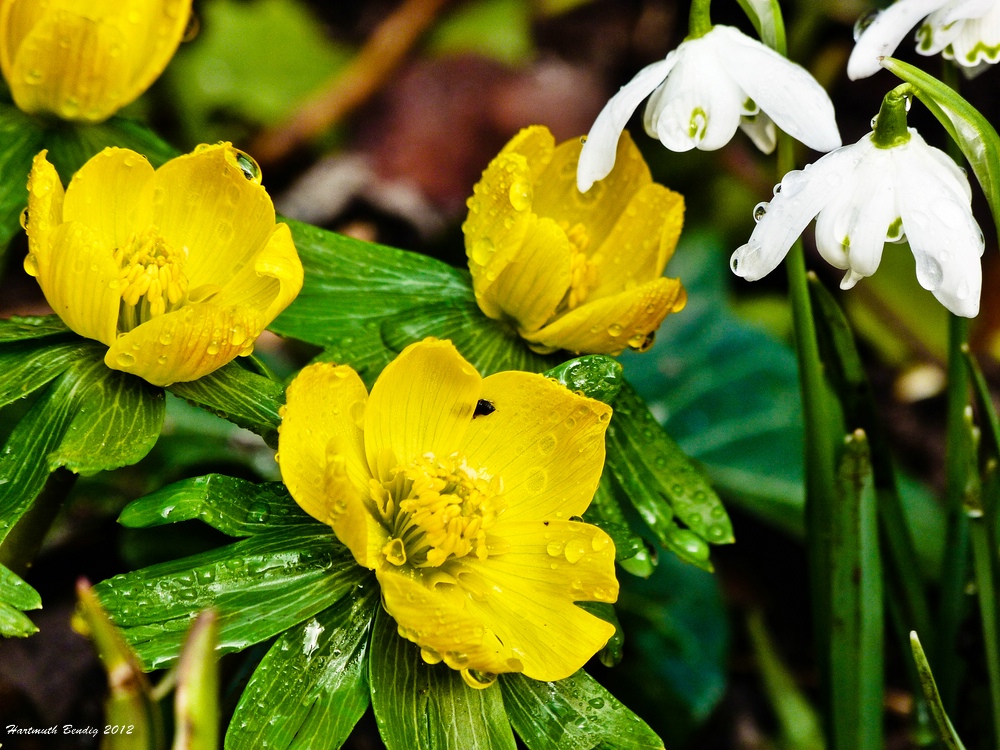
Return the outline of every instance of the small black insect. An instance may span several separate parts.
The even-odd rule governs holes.
[[[480,416],[487,416],[493,413],[496,409],[493,403],[484,399],[479,399],[474,410],[473,419]]]

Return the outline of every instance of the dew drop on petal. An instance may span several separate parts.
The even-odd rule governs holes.
[[[560,541],[552,541],[547,545],[546,550],[549,555],[554,557],[558,557],[562,555],[564,550],[564,544]]]
[[[753,212],[753,216],[755,223],[759,223],[763,219],[767,212],[769,205],[767,202],[760,202],[754,207]]]
[[[859,17],[854,26],[853,31],[853,37],[856,42],[863,33],[876,19],[880,15],[881,11],[877,9],[869,12]]]
[[[573,539],[566,543],[564,551],[564,557],[569,563],[574,564],[580,560],[588,552],[586,543],[581,539]]]
[[[781,192],[782,188],[782,186],[780,182],[779,183],[773,186],[773,195],[777,195]]]
[[[234,148],[235,162],[247,179],[257,185],[261,184],[262,178],[260,168],[254,159],[244,152]]]
[[[615,338],[621,335],[623,330],[622,326],[616,323],[611,325],[610,325],[607,331],[608,335]]]
[[[532,190],[529,184],[520,180],[513,182],[509,190],[509,199],[513,208],[518,211],[523,211],[527,209],[531,206],[532,196]]]
[[[29,208],[25,207],[20,214],[19,218],[19,222],[22,229],[26,230],[28,229],[29,217],[28,209]]]
[[[131,367],[135,362],[135,356],[127,352],[121,352],[117,354],[116,359],[117,364],[122,367]]]

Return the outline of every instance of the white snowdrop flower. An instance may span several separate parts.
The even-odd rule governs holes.
[[[768,154],[775,146],[775,125],[815,150],[827,151],[842,145],[832,104],[826,92],[806,70],[733,27],[716,25],[703,35],[685,40],[663,60],[645,67],[608,102],[592,126],[579,159],[577,181],[580,192],[587,192],[594,182],[608,176],[614,165],[618,138],[635,109],[651,93],[644,115],[645,131],[672,151],[713,150],[723,147],[741,126],[761,150]]]
[[[950,311],[963,317],[974,317],[979,309],[981,286],[981,258],[985,238],[971,212],[971,189],[965,173],[944,152],[927,144],[915,129],[906,127],[903,97],[889,93],[874,131],[854,144],[837,149],[802,170],[785,174],[770,203],[762,203],[753,212],[758,222],[748,242],[735,251],[730,261],[734,273],[752,282],[774,270],[813,217],[817,217],[816,242],[820,254],[835,267],[847,271],[840,288],[850,289],[862,278],[872,275],[879,265],[884,243],[908,241],[916,261],[917,280]],[[883,119],[883,114],[894,107],[899,109]]]
[[[918,52],[924,55],[942,54],[962,66],[967,73],[973,73],[983,66],[1000,61],[1000,0],[900,0],[885,10],[866,17],[859,22],[860,33],[848,63],[848,76],[854,80],[870,76],[879,70],[879,57],[892,54],[906,35],[920,20],[924,19],[916,34]]]

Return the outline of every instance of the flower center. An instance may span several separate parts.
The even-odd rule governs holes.
[[[565,232],[570,243],[571,257],[570,265],[571,271],[571,278],[569,290],[560,307],[560,313],[574,309],[586,300],[598,277],[598,268],[601,258],[599,254],[589,257],[586,252],[590,243],[590,237],[583,223],[577,223],[570,228],[567,221],[561,221],[560,226]]]
[[[499,497],[499,481],[482,471],[473,469],[456,454],[440,459],[429,453],[418,457],[407,466],[399,466],[391,472],[389,481],[371,480],[371,496],[390,531],[390,539],[382,551],[388,562],[396,566],[407,564],[417,568],[440,567],[447,561],[473,554],[482,561],[488,557],[487,532],[505,507]]]
[[[188,252],[186,247],[179,251],[169,245],[156,227],[151,226],[132,235],[124,246],[116,249],[114,257],[120,268],[119,281],[121,300],[119,311],[119,332],[124,333],[151,319],[182,306],[188,297],[188,280],[183,271]]]

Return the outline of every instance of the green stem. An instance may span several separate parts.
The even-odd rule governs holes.
[[[958,633],[966,603],[965,593],[970,542],[968,517],[965,506],[965,493],[968,479],[970,442],[964,416],[969,400],[967,371],[962,350],[967,341],[968,320],[951,314],[949,321],[949,350],[947,406],[946,499],[947,524],[939,612],[938,640],[933,654],[937,665],[939,691],[946,711],[950,714],[955,714],[961,660],[956,650]]]
[[[689,18],[689,26],[688,39],[696,39],[701,37],[708,33],[712,28],[712,24],[710,18],[710,10],[711,0],[692,0]]]
[[[59,468],[49,475],[44,487],[36,499],[30,511],[24,514],[0,544],[0,563],[22,577],[31,566],[41,547],[43,541],[65,500],[75,483],[77,475],[63,468]]]

